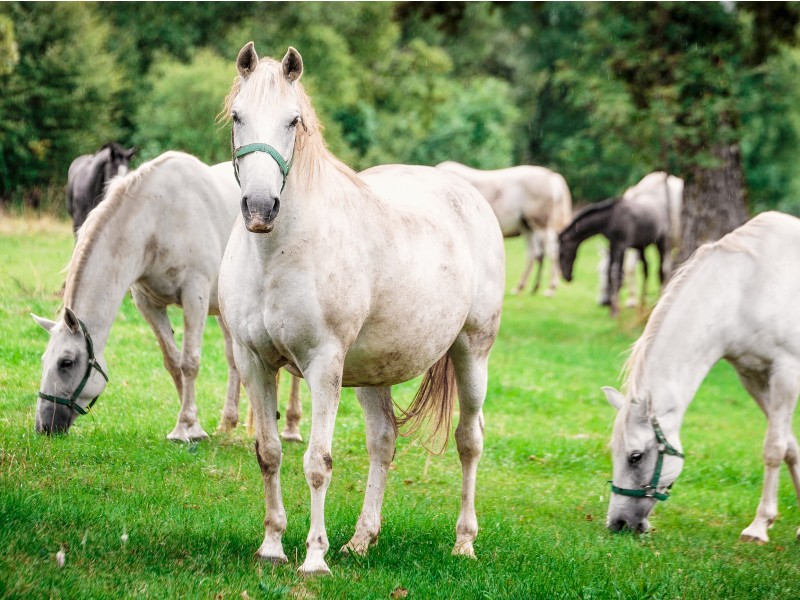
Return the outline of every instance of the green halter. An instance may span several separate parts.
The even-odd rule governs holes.
[[[672,485],[667,486],[664,492],[658,492],[658,485],[661,473],[663,462],[663,458],[665,454],[675,456],[683,459],[684,455],[672,446],[666,439],[654,414],[651,419],[656,438],[658,442],[658,458],[653,476],[649,485],[645,485],[640,489],[628,489],[617,487],[611,481],[611,491],[619,495],[634,497],[641,497],[654,498],[657,500],[664,501],[668,499]]]
[[[108,382],[109,378],[97,361],[94,354],[93,342],[84,323],[79,319],[79,323],[86,342],[88,358],[87,363],[87,367],[82,380],[70,398],[65,398],[49,395],[39,391],[38,397],[44,400],[67,406],[73,409],[81,415],[86,415],[99,397],[99,395],[92,399],[84,410],[76,401],[80,395],[89,379],[93,368],[97,370],[104,378]]]
[[[292,160],[287,164],[279,152],[273,147],[264,143],[252,143],[234,149],[232,161],[237,182],[241,186],[239,175],[239,168],[237,159],[242,156],[256,152],[262,152],[266,153],[272,157],[278,165],[283,177],[283,181],[281,191],[282,192],[285,186],[288,175],[292,165]]]

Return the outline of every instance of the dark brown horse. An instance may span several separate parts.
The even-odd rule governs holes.
[[[585,240],[597,234],[603,234],[610,242],[608,277],[611,316],[617,316],[619,309],[619,292],[622,282],[623,259],[625,251],[628,247],[637,249],[642,261],[645,283],[647,278],[648,268],[644,251],[647,246],[655,243],[659,252],[661,265],[660,274],[662,286],[668,276],[668,260],[665,266],[665,259],[671,250],[669,230],[669,220],[665,216],[665,212],[653,203],[633,201],[629,198],[614,198],[590,206],[578,212],[572,221],[559,236],[559,257],[562,273],[566,281],[571,281],[573,267],[579,245]]]
[[[66,191],[67,212],[72,216],[74,233],[82,225],[90,211],[97,206],[102,199],[108,183],[113,177],[127,173],[130,160],[136,151],[136,147],[127,149],[116,143],[107,143],[93,155],[82,155],[72,161],[68,173],[68,181]]]

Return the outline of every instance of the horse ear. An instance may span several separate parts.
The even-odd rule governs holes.
[[[301,76],[303,71],[303,63],[301,55],[295,48],[290,46],[282,60],[283,73],[287,79],[291,82],[298,80]]]
[[[65,307],[64,313],[64,317],[65,323],[70,331],[73,333],[78,333],[80,329],[79,319],[75,314],[70,308]]]
[[[29,314],[37,324],[38,324],[49,333],[57,323],[45,318],[40,317],[32,313]]]
[[[258,63],[258,57],[254,47],[254,43],[250,40],[240,51],[237,58],[237,69],[242,78],[246,78],[254,71]]]
[[[138,151],[138,148],[135,146],[123,151],[123,153],[129,161]]]
[[[602,390],[605,394],[608,401],[616,410],[620,410],[623,405],[624,401],[624,396],[618,391],[614,388],[610,387],[603,387]]]

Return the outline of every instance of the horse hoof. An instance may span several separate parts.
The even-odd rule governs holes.
[[[324,560],[319,562],[313,562],[308,565],[308,561],[299,567],[298,571],[301,575],[308,576],[324,576],[331,575],[331,572]]]
[[[256,557],[260,562],[272,564],[276,565],[285,564],[288,562],[288,559],[285,555],[267,556],[256,553]]]
[[[473,559],[477,558],[475,554],[472,542],[465,542],[463,543],[456,543],[453,549],[452,554],[454,556],[462,556],[467,557]]]
[[[293,432],[283,431],[280,435],[283,440],[293,442],[302,442],[303,438],[299,432]]]
[[[752,543],[759,545],[764,545],[768,543],[768,539],[762,538],[756,535],[742,533],[739,538],[739,542]]]
[[[220,421],[220,422],[217,428],[217,432],[226,433],[232,431],[236,428],[238,424],[238,420],[232,420],[224,419]]]

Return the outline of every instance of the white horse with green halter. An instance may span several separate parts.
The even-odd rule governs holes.
[[[543,295],[552,296],[561,278],[558,259],[558,234],[572,219],[572,199],[567,183],[562,175],[544,167],[524,165],[494,170],[478,170],[453,161],[447,161],[437,165],[438,168],[462,177],[478,189],[490,204],[505,237],[524,236],[527,255],[526,264],[520,279],[511,293],[518,294],[524,289],[530,276],[534,263],[538,264],[532,294],[540,288],[544,256],[549,257],[551,265],[550,282]]]
[[[105,387],[107,377],[103,353],[116,314],[126,292],[130,289],[137,307],[156,335],[168,370],[177,389],[181,405],[175,428],[167,436],[170,440],[189,441],[208,437],[199,422],[195,400],[195,381],[199,367],[202,336],[207,314],[218,314],[217,285],[219,265],[239,204],[239,192],[228,162],[211,168],[190,155],[169,151],[111,184],[102,203],[92,211],[79,231],[65,286],[63,318],[56,322],[33,316],[51,335],[43,357],[41,384],[35,419],[36,430],[45,433],[66,432],[79,414],[85,414]],[[226,430],[237,425],[240,381],[233,363],[228,330],[220,320],[228,361],[228,389],[219,429]],[[182,306],[184,314],[184,337],[182,350],[177,348],[165,307],[173,303]],[[286,437],[298,437],[299,399],[294,395],[295,406],[289,406]]]
[[[353,536],[342,551],[363,554],[378,538],[387,473],[394,454],[398,423],[393,412],[390,386],[426,373],[421,389],[406,416],[431,419],[448,433],[456,378],[461,415],[455,435],[463,473],[460,514],[456,525],[455,554],[473,556],[477,525],[474,504],[477,465],[483,447],[483,406],[487,385],[489,352],[499,328],[504,283],[504,252],[502,235],[490,207],[475,189],[459,178],[433,168],[398,165],[375,167],[357,175],[327,151],[313,108],[298,81],[303,71],[301,55],[291,47],[281,62],[259,57],[249,42],[236,58],[239,75],[225,103],[233,122],[234,160],[241,182],[241,208],[223,259],[219,278],[220,308],[232,334],[236,364],[252,403],[256,428],[256,455],[264,478],[266,501],[265,536],[256,556],[267,561],[286,562],[281,538],[288,524],[280,489],[281,446],[275,419],[276,403],[275,374],[281,366],[305,378],[311,393],[311,433],[303,464],[311,496],[311,514],[302,573],[329,573],[325,558],[329,545],[324,522],[324,503],[335,462],[330,451],[341,386],[354,386],[366,418],[366,439],[370,465],[363,507]]]
[[[767,543],[767,530],[778,514],[777,489],[780,464],[786,462],[800,501],[800,451],[791,424],[800,387],[800,275],[800,220],[774,211],[761,214],[717,242],[700,247],[668,285],[626,364],[625,395],[611,388],[603,388],[610,403],[618,409],[612,439],[613,479],[607,524],[612,531],[624,528],[645,532],[649,527],[647,517],[658,500],[665,500],[684,463],[679,434],[683,417],[699,386],[712,366],[723,358],[735,367],[744,386],[768,418],[763,451],[765,472],[762,495],[754,521],[741,533],[741,539]]]

